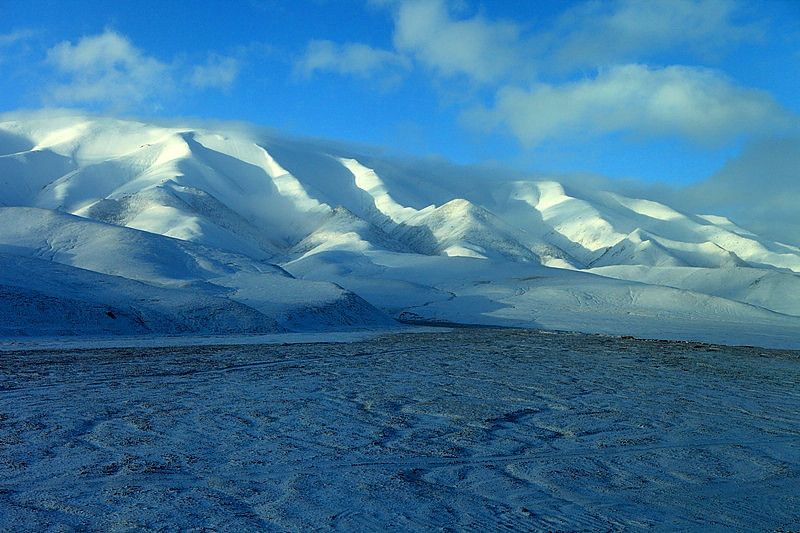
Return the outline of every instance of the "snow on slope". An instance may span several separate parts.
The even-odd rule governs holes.
[[[161,286],[185,286],[195,282],[234,273],[239,270],[261,271],[286,276],[282,270],[267,263],[183,241],[90,220],[50,210],[34,208],[10,207],[0,209],[0,250],[8,253],[45,259],[101,273],[119,276]]]
[[[620,265],[590,269],[590,271],[603,276],[627,280],[633,280],[648,284],[669,286],[704,293],[754,305],[789,315],[800,316],[800,298],[796,298],[800,291],[800,274],[790,272],[743,267],[739,268],[714,269],[690,267],[649,267],[637,265]]]
[[[397,203],[388,191],[386,185],[374,171],[362,165],[355,159],[340,158],[339,160],[353,175],[356,186],[367,193],[373,200],[375,208],[381,213],[386,216],[392,221],[399,224],[420,213],[420,211],[411,207],[407,207]],[[429,206],[426,210],[430,210],[433,206]]]
[[[669,321],[677,337],[694,322],[722,334],[755,324],[765,332],[772,325],[779,336],[800,327],[797,310],[800,248],[765,240],[722,217],[682,213],[658,202],[540,180],[504,180],[491,176],[443,175],[332,143],[289,139],[239,128],[210,130],[179,125],[171,127],[69,113],[43,112],[7,115],[0,122],[0,206],[13,206],[0,211],[0,249],[7,253],[45,259],[163,287],[186,287],[236,301],[291,327],[365,323],[385,323],[385,317],[342,286],[395,316],[494,324],[546,326],[588,331],[651,332]]]
[[[285,267],[299,277],[333,280],[359,294],[371,303],[413,323],[458,323],[541,328],[668,339],[688,339],[722,343],[755,344],[777,347],[797,347],[800,330],[800,317],[738,299],[731,293],[748,286],[750,279],[736,276],[738,271],[752,271],[757,269],[722,270],[716,289],[729,281],[732,289],[719,296],[692,289],[608,278],[583,272],[495,260],[476,260],[464,257],[420,256],[384,252],[359,255],[358,260],[333,252],[324,252],[289,263]],[[796,292],[798,286],[783,285]],[[712,269],[694,269],[708,272]]]
[[[286,328],[302,330],[363,325],[388,325],[389,320],[360,298],[331,283],[295,279],[284,270],[272,264],[193,243],[93,221],[54,211],[35,208],[9,207],[0,209],[0,253],[8,260],[0,283],[42,293],[52,297],[64,297],[81,300],[83,291],[93,294],[90,283],[84,281],[88,275],[104,274],[105,285],[119,286],[111,299],[104,296],[97,301],[103,305],[124,306],[124,292],[143,293],[161,306],[152,311],[147,307],[137,315],[146,320],[156,317],[187,314],[186,308],[195,308],[192,326],[146,327],[150,331],[203,332],[201,316],[207,314],[208,332],[261,332],[282,331]],[[47,264],[59,263],[76,268],[28,276],[24,270],[28,264],[22,259],[35,259]],[[243,313],[260,326],[254,327],[226,315]],[[77,278],[79,290],[59,285]],[[165,298],[156,288],[172,288]],[[46,267],[37,262],[38,272]],[[216,326],[219,321],[230,326]],[[139,333],[135,328],[128,333]]]
[[[200,291],[160,288],[120,277],[106,275],[49,261],[0,252],[0,336],[40,335],[83,335],[156,333],[163,334],[198,333],[266,333],[286,330],[276,320],[240,303]]]

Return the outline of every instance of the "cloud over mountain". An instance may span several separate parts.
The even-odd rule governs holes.
[[[733,0],[618,0],[605,2],[592,1],[575,4],[558,17],[552,27],[539,37],[546,50],[552,52],[551,67],[561,70],[639,61],[676,48],[691,56],[707,58],[719,55],[742,43],[762,40],[766,29],[762,21],[744,18],[748,9],[745,3]]]
[[[535,84],[528,90],[517,87],[505,87],[499,90],[493,109],[473,111],[468,118],[475,126],[505,126],[526,145],[533,145],[551,138],[575,137],[580,138],[620,132],[626,132],[639,136],[679,136],[703,144],[714,144],[732,140],[742,135],[753,135],[777,132],[791,127],[798,121],[766,92],[739,87],[725,76],[712,70],[680,66],[653,68],[642,65],[624,65],[601,70],[596,77],[559,85]]]
[[[680,53],[685,60],[720,57],[737,46],[763,39],[766,30],[763,21],[747,15],[747,6],[735,0],[707,0],[582,2],[569,7],[544,26],[518,20],[491,19],[481,12],[471,13],[463,5],[443,0],[400,0],[378,3],[390,11],[393,21],[393,50],[375,49],[365,44],[312,41],[298,68],[307,74],[319,69],[366,78],[389,65],[408,67],[413,64],[442,79],[460,78],[480,86],[486,98],[462,98],[462,123],[484,130],[500,127],[529,148],[547,140],[563,141],[625,132],[637,137],[676,137],[707,145],[717,145],[748,136],[779,132],[796,127],[797,117],[778,103],[769,93],[742,85],[719,69],[693,64],[663,63],[664,52]],[[449,87],[445,80],[438,86]]]
[[[330,71],[335,73],[363,77],[390,73],[396,69],[405,70],[410,66],[409,60],[401,55],[391,51],[379,49],[360,43],[347,43],[339,44],[326,40],[314,40],[309,43],[302,57],[296,65],[297,72],[304,76],[310,76],[317,72]]]
[[[135,46],[127,36],[109,29],[100,34],[85,36],[74,42],[64,41],[57,44],[47,51],[46,64],[57,72],[57,81],[45,86],[45,98],[48,103],[56,104],[97,106],[102,109],[125,110],[137,110],[157,108],[163,105],[164,101],[174,97],[178,90],[193,88],[208,88],[225,89],[235,82],[240,63],[235,59],[217,54],[211,54],[205,64],[184,65],[176,61],[166,62]]]
[[[520,28],[512,22],[492,22],[480,16],[463,19],[452,18],[445,2],[440,0],[413,0],[400,3],[396,10],[394,40],[397,50],[411,55],[424,65],[445,76],[462,74],[482,83],[495,83],[525,66],[523,59],[524,50],[520,42]]]

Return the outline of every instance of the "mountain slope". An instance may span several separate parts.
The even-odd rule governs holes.
[[[144,330],[156,332],[254,332],[337,328],[353,326],[387,326],[391,321],[359,297],[331,283],[296,279],[277,265],[197,244],[39,208],[0,207],[0,253],[6,259],[0,283],[54,299],[70,299],[64,310],[77,301],[120,309],[124,307],[126,294],[137,301],[135,315],[146,322]],[[97,294],[95,279],[100,279],[108,291]],[[188,315],[195,316],[187,323],[181,322]],[[56,263],[74,268],[48,266]],[[243,322],[239,315],[254,323]]]
[[[232,300],[201,292],[157,287],[116,276],[110,276],[46,260],[0,253],[0,336],[36,335],[64,335],[217,333],[265,333],[286,331],[275,319]]]

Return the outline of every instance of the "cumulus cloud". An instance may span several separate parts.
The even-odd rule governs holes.
[[[496,84],[510,77],[517,78],[524,73],[529,73],[532,63],[525,60],[526,49],[521,40],[521,27],[511,22],[490,20],[480,15],[458,18],[445,0],[372,0],[373,4],[391,9],[394,17],[393,51],[376,49],[365,44],[353,43],[338,44],[330,41],[312,41],[297,66],[298,71],[307,76],[322,70],[365,77],[390,67],[410,68],[413,59],[442,77],[463,76],[473,81],[486,84]]]
[[[756,41],[763,37],[765,30],[759,22],[741,22],[740,15],[744,10],[743,4],[736,0],[618,0],[614,2],[590,1],[574,6],[559,17],[552,29],[542,36],[554,65],[562,69],[602,65],[639,60],[649,55],[679,47],[681,52],[708,57],[739,43]]]
[[[340,74],[368,77],[380,74],[386,74],[399,69],[405,70],[410,66],[408,59],[394,52],[376,48],[360,43],[349,43],[339,44],[326,40],[314,40],[309,43],[303,56],[296,65],[296,71],[302,75],[309,77],[318,71],[328,71]]]
[[[412,55],[424,65],[445,76],[463,75],[482,83],[495,83],[516,72],[526,70],[524,48],[520,40],[521,28],[515,23],[500,21],[491,21],[479,15],[464,19],[454,18],[443,0],[407,0],[396,5],[395,18],[394,43],[398,50]]]
[[[452,4],[442,0],[400,0],[386,3],[394,9],[394,42],[397,50],[412,55],[423,64],[445,76],[464,75],[483,83],[499,83],[509,76],[530,76],[538,70],[556,70],[569,72],[579,68],[594,67],[641,60],[655,54],[675,49],[705,57],[716,54],[736,44],[760,39],[765,31],[761,24],[754,22],[742,23],[740,15],[745,10],[740,0],[627,0],[605,1],[592,0],[575,5],[558,17],[548,29],[536,31],[519,23],[490,19],[479,14],[464,18],[455,17]]]
[[[76,104],[109,104],[115,107],[135,106],[164,94],[172,85],[172,73],[169,65],[147,55],[136,47],[124,36],[112,31],[107,31],[98,35],[83,37],[75,43],[64,41],[47,51],[47,60],[63,77],[63,81],[50,87],[49,97],[57,103]]]
[[[408,64],[408,57],[444,78],[461,76],[487,86],[499,86],[512,80],[529,82],[543,72],[571,73],[578,70],[646,60],[665,52],[674,51],[706,58],[739,44],[762,39],[766,30],[760,22],[742,22],[745,5],[739,0],[589,0],[570,7],[543,28],[520,22],[491,19],[479,13],[463,17],[463,3],[445,0],[372,0],[372,4],[389,9],[393,16],[393,51],[374,49],[364,44],[338,44],[328,41],[312,41],[297,69],[307,75],[318,69],[362,76],[388,63]]]
[[[205,89],[205,88],[228,89],[233,85],[239,73],[241,65],[238,59],[217,54],[212,54],[208,59],[206,64],[194,66],[191,71],[190,82],[194,87]]]
[[[206,63],[195,66],[163,61],[136,47],[126,36],[111,30],[107,30],[100,34],[83,37],[76,42],[64,41],[50,48],[46,55],[46,64],[55,69],[59,77],[57,81],[45,87],[45,99],[47,104],[86,105],[117,110],[159,107],[163,100],[175,96],[177,89],[200,88],[227,89],[234,83],[240,68],[239,60],[215,54],[210,55]]]
[[[473,110],[466,115],[467,123],[484,128],[503,127],[509,130],[524,144],[532,146],[552,138],[578,138],[621,132],[644,136],[682,136],[701,144],[715,144],[725,142],[746,134],[770,133],[791,127],[797,120],[766,92],[739,87],[722,74],[708,69],[680,66],[653,68],[641,65],[624,65],[603,70],[595,77],[561,85],[537,84],[530,89],[506,87],[499,91],[493,108]]]

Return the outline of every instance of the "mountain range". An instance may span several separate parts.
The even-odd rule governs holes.
[[[653,200],[550,180],[509,178],[487,172],[437,172],[415,160],[333,142],[294,138],[241,125],[203,126],[168,125],[53,111],[13,113],[0,118],[0,335],[251,333],[393,327],[396,323],[496,325],[800,348],[800,247],[763,238],[720,215],[685,213]]]

